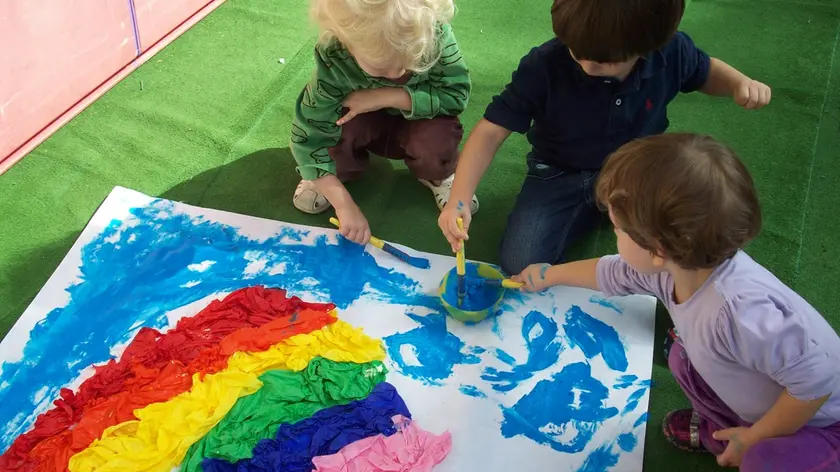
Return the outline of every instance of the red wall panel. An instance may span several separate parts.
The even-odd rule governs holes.
[[[168,34],[184,21],[210,3],[212,0],[134,0],[134,4],[142,51],[146,50]]]
[[[137,55],[129,2],[116,0],[1,0],[0,5],[0,159],[10,154],[110,77],[132,61]]]

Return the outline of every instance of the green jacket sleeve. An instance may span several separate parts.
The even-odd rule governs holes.
[[[429,80],[413,85],[404,87],[411,97],[412,109],[402,113],[408,119],[426,119],[441,115],[457,116],[466,109],[471,89],[469,70],[459,48],[450,24],[443,24],[440,41],[441,45],[441,57],[428,73]]]
[[[340,117],[343,99],[351,90],[350,84],[336,63],[343,58],[333,56],[341,53],[340,49],[332,48],[323,49],[315,47],[315,67],[312,77],[299,96],[296,102],[290,147],[297,164],[297,171],[304,180],[313,180],[328,174],[335,174],[335,164],[329,155],[328,149],[338,144],[342,129],[335,123]]]

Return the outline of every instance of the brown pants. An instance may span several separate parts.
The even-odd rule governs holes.
[[[329,154],[336,164],[337,177],[343,181],[353,180],[363,173],[369,165],[369,152],[383,157],[403,161],[416,178],[427,180],[442,180],[453,174],[458,160],[458,148],[463,136],[463,128],[458,118],[449,116],[439,116],[431,119],[415,120],[408,120],[400,115],[393,115],[381,110],[359,115],[343,126],[341,137],[337,145],[329,149]]]

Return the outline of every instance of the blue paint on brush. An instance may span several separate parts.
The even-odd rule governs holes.
[[[625,375],[621,376],[613,386],[614,389],[623,389],[628,388],[633,385],[633,383],[639,378],[635,375]]]
[[[382,250],[398,258],[411,266],[423,269],[430,269],[430,263],[429,259],[413,256],[411,256],[405,252],[386,242],[383,242]]]
[[[617,442],[619,446],[623,451],[627,452],[631,452],[636,446],[638,441],[636,436],[632,433],[623,433],[618,437]]]
[[[610,390],[591,375],[591,367],[585,363],[574,363],[565,366],[561,372],[554,374],[550,380],[541,380],[533,390],[524,396],[511,408],[502,407],[503,415],[501,430],[503,437],[510,438],[521,435],[563,453],[579,453],[586,448],[596,430],[608,419],[616,416],[618,412],[617,408],[604,406]],[[570,438],[566,433],[572,425],[577,432],[575,436]]]
[[[382,266],[361,246],[340,238],[336,243],[321,235],[308,245],[301,242],[307,232],[288,227],[266,239],[254,239],[241,235],[236,228],[177,212],[171,202],[157,201],[146,207],[133,209],[130,226],[114,221],[81,250],[81,282],[68,288],[69,300],[66,306],[54,309],[32,329],[21,362],[4,362],[0,376],[0,424],[4,424],[0,450],[5,450],[15,437],[28,429],[38,414],[87,366],[108,361],[112,346],[129,341],[141,326],[161,329],[167,326],[166,312],[218,293],[255,285],[276,286],[311,300],[330,301],[344,309],[362,296],[388,303],[441,308],[438,297],[422,293],[418,283],[405,275]]]
[[[622,412],[622,416],[623,416],[635,410],[638,406],[639,402],[644,395],[647,391],[647,387],[643,387],[633,392],[628,399],[627,403],[625,407]]]
[[[607,366],[616,371],[624,372],[629,367],[624,346],[620,340],[618,334],[614,328],[584,312],[579,306],[573,305],[566,313],[564,329],[571,345],[580,347],[586,357],[591,359],[601,354]]]
[[[537,372],[553,366],[557,361],[562,350],[562,346],[557,339],[558,328],[556,322],[543,314],[536,311],[531,311],[524,317],[521,332],[526,344],[528,352],[528,360],[523,364],[514,366],[511,371],[505,371],[490,367],[485,368],[481,378],[494,384],[493,389],[502,392],[506,392],[514,389],[523,381],[530,378]]]
[[[434,313],[424,316],[412,314],[407,315],[421,326],[405,333],[398,333],[384,338],[389,356],[397,365],[399,370],[404,374],[430,385],[442,385],[441,381],[451,376],[455,365],[462,364],[478,364],[480,360],[471,348],[465,348],[463,341],[446,329],[446,316],[440,313]],[[403,347],[411,348],[416,359],[416,363],[411,359],[404,356]]]
[[[619,453],[612,452],[613,446],[611,442],[607,444],[599,447],[592,451],[578,471],[579,472],[605,472],[617,465],[619,458]]]
[[[591,296],[589,300],[591,303],[599,305],[613,310],[619,314],[623,314],[623,309],[618,305],[612,301],[601,296],[596,294]]]
[[[633,427],[635,428],[640,426],[646,424],[648,418],[648,414],[649,413],[645,412],[634,422]]]
[[[486,394],[485,394],[476,387],[468,385],[461,385],[459,389],[460,392],[466,395],[477,398],[487,398]]]

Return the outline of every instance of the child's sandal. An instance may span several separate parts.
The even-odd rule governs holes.
[[[701,420],[698,414],[692,409],[673,410],[665,416],[662,427],[664,435],[668,442],[679,449],[689,452],[708,452],[701,442],[700,437],[700,432]]]

